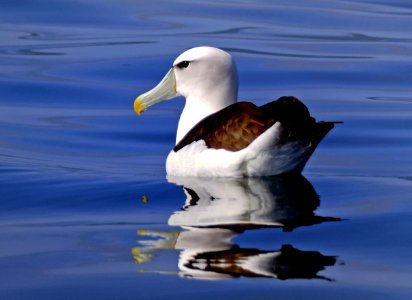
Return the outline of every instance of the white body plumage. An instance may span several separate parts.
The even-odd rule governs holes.
[[[208,148],[203,140],[199,140],[188,145],[176,152],[172,150],[167,157],[166,166],[167,174],[174,176],[224,177],[262,176],[277,175],[292,172],[300,172],[303,168],[310,155],[304,155],[307,149],[297,142],[284,144],[278,144],[279,138],[281,131],[281,125],[278,121],[270,128],[253,141],[248,147],[238,151],[230,151],[223,149],[218,149]]]

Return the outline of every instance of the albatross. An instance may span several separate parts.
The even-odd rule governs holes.
[[[334,122],[317,122],[310,114],[306,106],[297,98],[290,96],[284,96],[274,101],[258,106],[250,102],[237,102],[238,86],[238,76],[235,62],[230,54],[218,48],[204,46],[188,49],[176,58],[171,68],[157,86],[136,98],[134,102],[134,110],[139,115],[153,105],[162,101],[181,96],[187,98],[178,123],[175,146],[170,152],[166,161],[166,171],[169,176],[226,177],[267,176],[294,173],[301,173],[305,165],[320,142],[334,126]]]

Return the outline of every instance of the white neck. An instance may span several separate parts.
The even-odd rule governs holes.
[[[187,97],[185,106],[180,117],[176,137],[176,144],[200,121],[206,117],[236,102],[236,98],[230,97],[226,98],[225,97],[226,101],[210,101],[210,98],[207,102],[197,99],[195,100]]]

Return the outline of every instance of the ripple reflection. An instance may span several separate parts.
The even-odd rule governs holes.
[[[324,222],[339,221],[340,218],[317,216],[314,212],[320,203],[319,197],[311,184],[302,176],[289,176],[283,177],[224,179],[168,178],[172,182],[183,187],[186,197],[185,203],[180,211],[175,211],[169,218],[168,225],[181,227],[182,231],[137,230],[140,237],[139,245],[131,250],[137,264],[147,263],[154,260],[154,255],[158,250],[173,249],[181,251],[177,263],[180,276],[199,279],[223,279],[241,277],[259,277],[285,279],[331,279],[317,274],[327,267],[335,265],[337,257],[324,255],[318,251],[303,251],[288,244],[283,244],[280,249],[270,250],[246,247],[242,247],[234,242],[235,238],[249,230],[263,228],[281,228],[285,231],[291,231],[301,226],[310,226]]]

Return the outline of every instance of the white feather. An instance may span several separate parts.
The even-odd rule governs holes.
[[[257,138],[247,147],[238,151],[230,151],[222,149],[218,149],[208,148],[203,140],[196,141],[188,145],[176,152],[172,150],[169,154],[166,163],[166,168],[168,175],[175,176],[225,177],[262,176],[277,175],[301,169],[308,158],[304,153],[308,149],[297,142],[288,143],[283,145],[278,144],[281,131],[281,124],[277,122]]]

